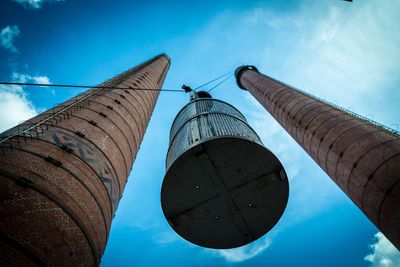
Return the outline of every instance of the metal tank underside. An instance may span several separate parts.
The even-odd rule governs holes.
[[[170,225],[180,236],[193,243],[204,247],[226,249],[245,245],[259,238],[269,231],[277,222],[283,213],[287,203],[289,190],[287,177],[281,163],[269,150],[264,147],[255,132],[248,125],[242,114],[229,104],[219,100],[206,98],[193,100],[181,110],[175,120],[171,129],[170,147],[167,157],[167,170],[162,186],[161,199],[163,211]]]

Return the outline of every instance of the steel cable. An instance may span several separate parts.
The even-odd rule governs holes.
[[[56,87],[77,88],[91,88],[96,89],[94,88],[103,89],[117,89],[128,90],[149,91],[155,91],[176,92],[183,92],[182,90],[170,89],[166,89],[146,88],[142,88],[126,87],[106,86],[98,86],[80,85],[60,84],[52,84],[36,83],[32,83],[12,82],[1,82],[0,80],[0,85],[12,85],[29,86],[50,87]]]
[[[222,75],[212,80],[197,87],[192,90],[196,90],[195,91],[209,84],[222,78],[232,73],[233,73],[233,71],[229,71],[229,72]]]

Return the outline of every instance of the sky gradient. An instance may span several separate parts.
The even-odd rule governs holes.
[[[179,89],[183,83],[195,87],[242,64],[254,64],[261,72],[389,126],[398,129],[400,122],[400,52],[400,30],[398,23],[400,16],[400,1],[356,0],[352,3],[336,0],[272,1],[166,1],[52,0],[2,0],[0,4],[0,80],[81,84],[98,84],[160,53],[166,52],[171,58],[171,67],[164,84],[166,89]],[[115,217],[101,266],[400,266],[400,255],[366,217],[248,92],[239,90],[232,76],[228,81],[214,91],[213,97],[226,101],[241,111],[269,149],[275,153],[286,169],[290,183],[289,203],[283,216],[274,229],[251,245],[231,250],[214,250],[202,248],[189,243],[175,234],[163,217],[160,202],[160,190],[165,168],[165,158],[168,146],[169,130],[175,115],[188,100],[188,95],[181,93],[161,93]],[[0,86],[0,132],[74,96],[84,90],[4,86]]]

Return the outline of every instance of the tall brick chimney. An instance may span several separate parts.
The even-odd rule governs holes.
[[[97,88],[91,89],[1,134],[0,145],[0,266],[98,266],[108,240],[111,224],[130,172],[159,94],[158,90],[134,90],[135,88],[160,89],[166,76],[170,63],[169,56],[160,55],[106,82],[100,86],[132,88],[128,90]]]
[[[398,133],[327,102],[278,81],[261,73],[253,66],[244,66],[237,68],[235,74],[239,87],[249,91],[315,161],[335,182],[399,250],[400,248],[400,142]]]

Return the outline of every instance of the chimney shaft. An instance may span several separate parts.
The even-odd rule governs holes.
[[[237,69],[235,74],[239,87],[248,90],[315,161],[335,182],[399,250],[400,247],[400,142],[398,133],[389,130],[383,127],[317,98],[260,73],[254,66],[242,66]]]
[[[128,90],[93,88],[1,134],[0,147],[0,266],[98,266],[107,242],[112,221],[146,129],[160,92],[156,90],[134,90],[135,88],[152,89],[160,89],[166,76],[170,63],[169,56],[160,55],[102,84],[101,86],[132,88]]]

